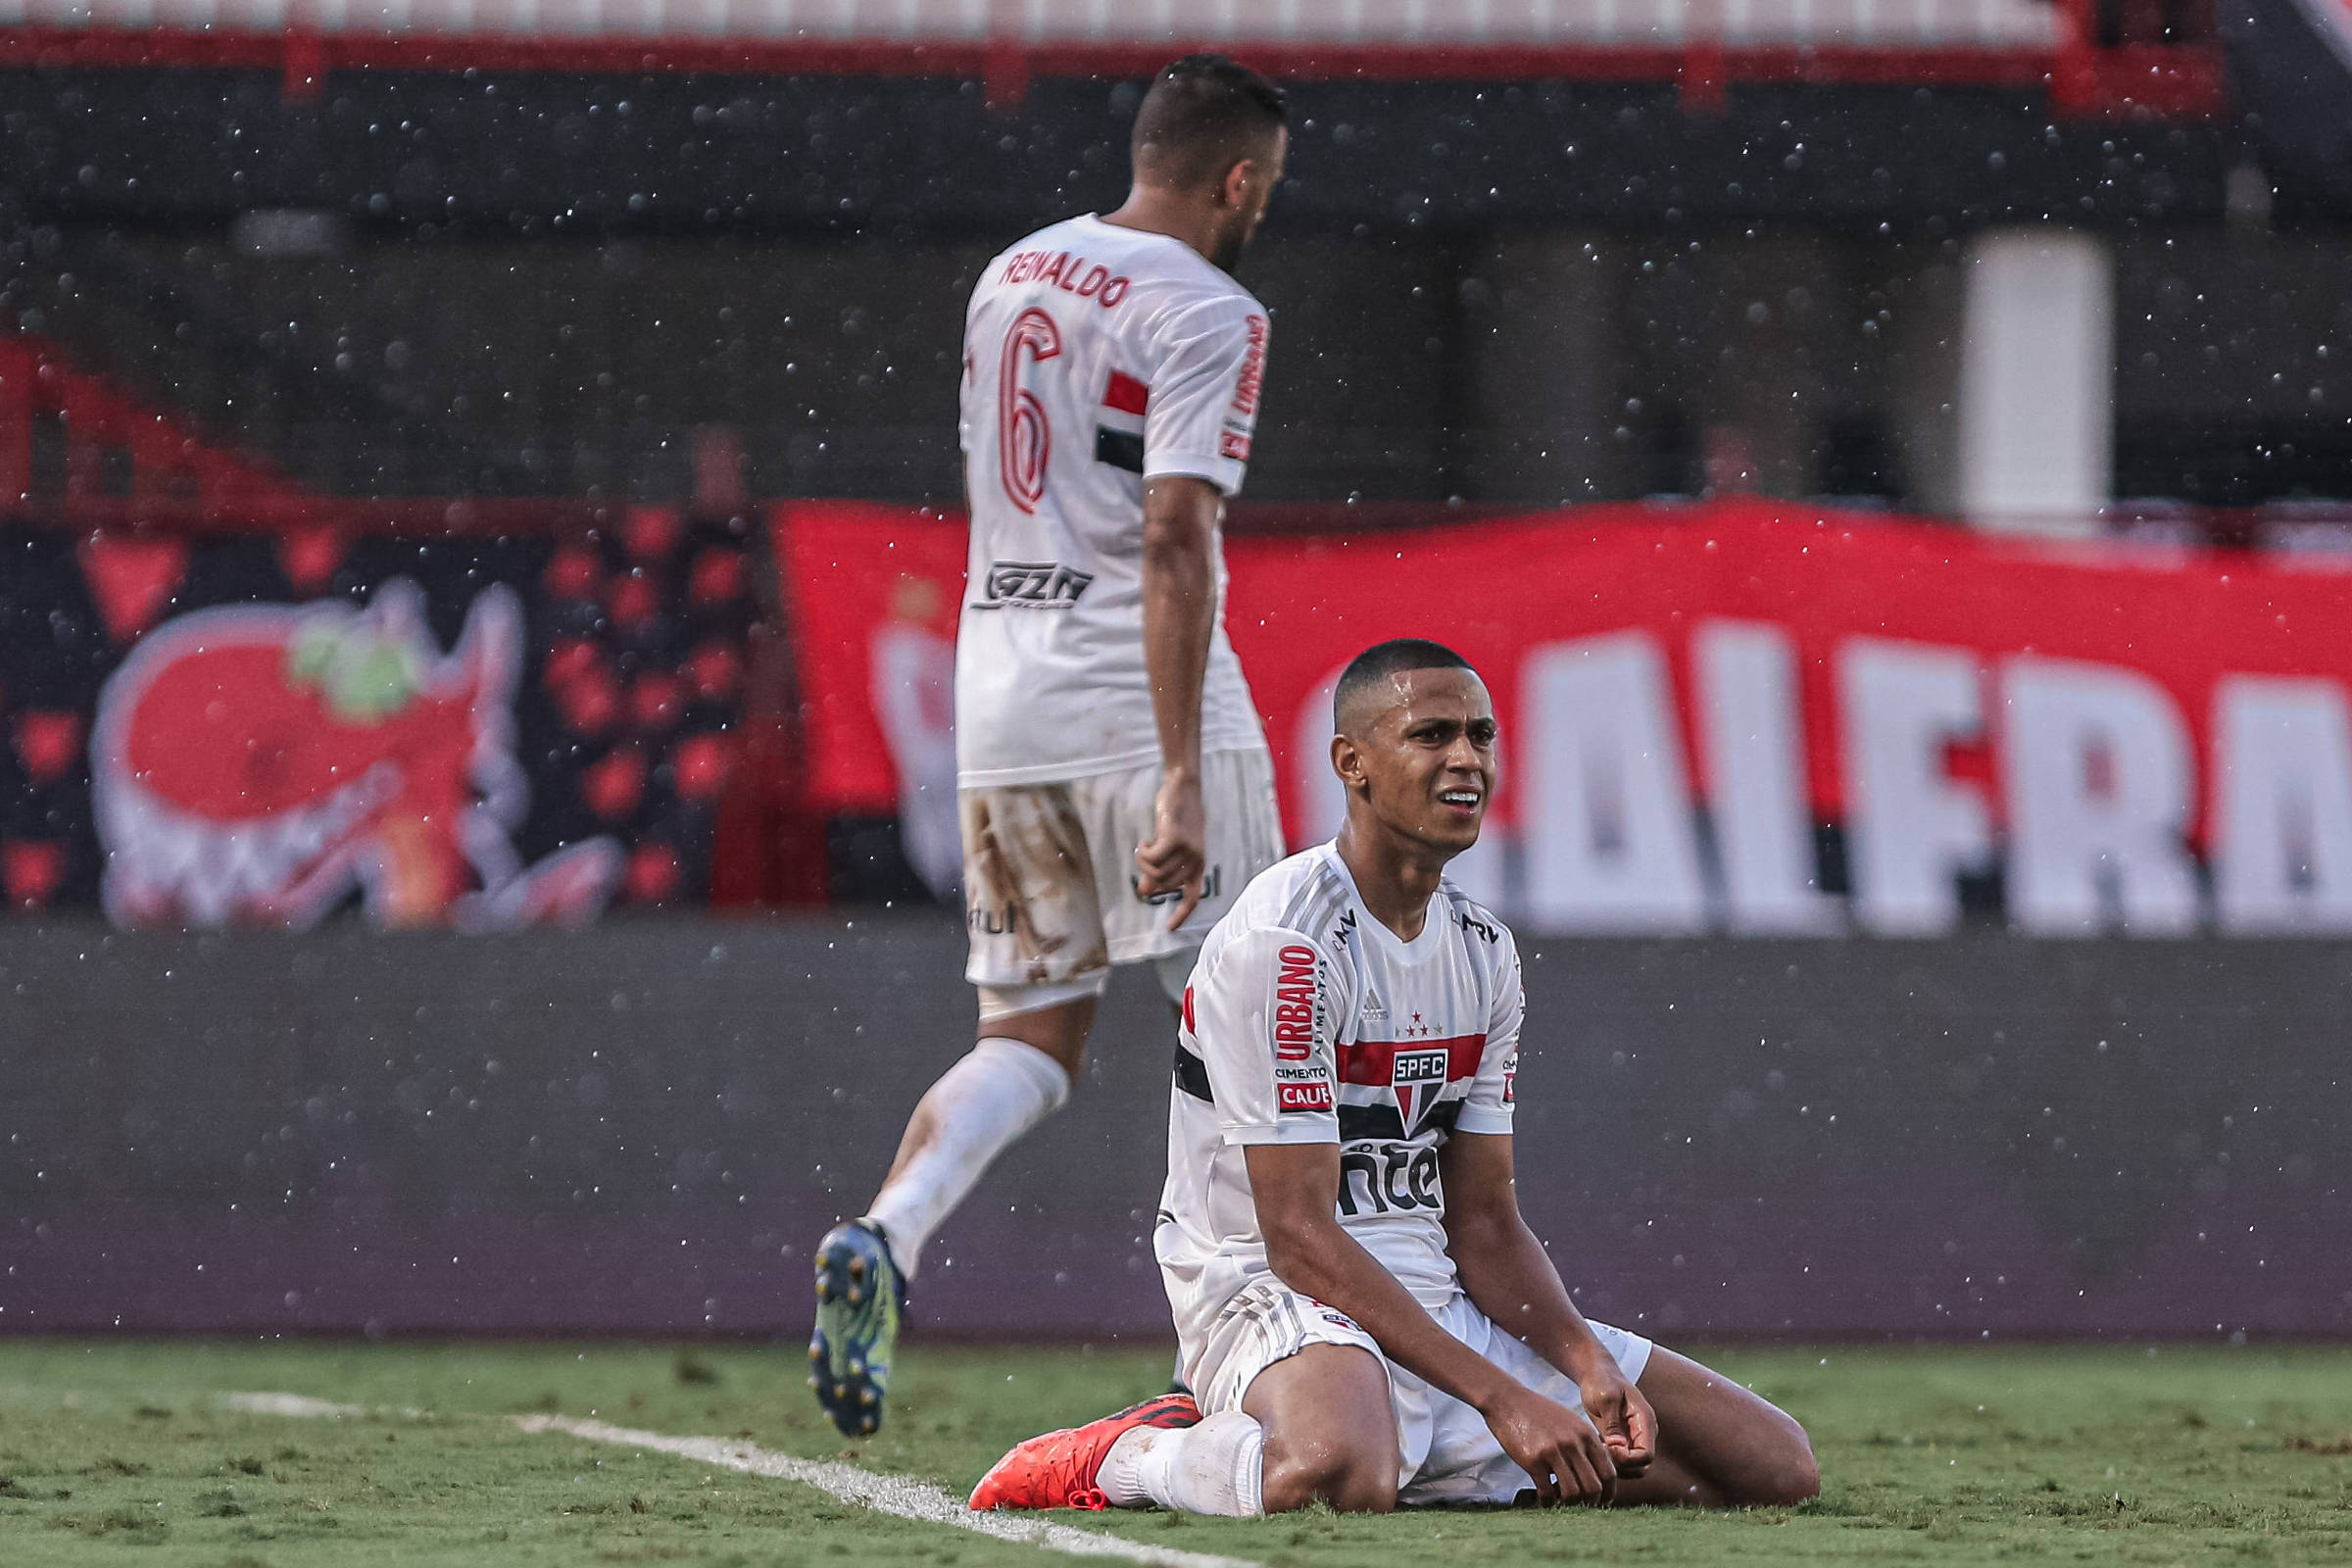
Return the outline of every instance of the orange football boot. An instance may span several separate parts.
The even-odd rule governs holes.
[[[1197,1424],[1203,1418],[1191,1394],[1172,1392],[1085,1425],[1047,1434],[1017,1445],[981,1478],[967,1503],[971,1511],[1068,1508],[1102,1510],[1108,1502],[1095,1484],[1103,1458],[1119,1437],[1140,1427],[1181,1429]]]

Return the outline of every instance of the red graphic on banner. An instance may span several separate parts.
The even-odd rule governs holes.
[[[605,577],[603,562],[594,548],[583,543],[563,546],[552,555],[542,574],[541,585],[552,599],[593,601],[599,597]]]
[[[350,540],[341,528],[330,525],[289,529],[277,538],[277,558],[290,585],[298,594],[313,595],[324,592],[349,554]]]
[[[697,555],[688,571],[687,602],[697,608],[724,604],[741,597],[745,590],[745,557],[739,549],[710,548]]]
[[[494,587],[474,598],[456,651],[444,656],[423,624],[421,599],[411,582],[387,582],[364,612],[337,600],[309,606],[242,606],[199,612],[170,621],[143,638],[101,694],[91,750],[109,912],[122,924],[311,924],[357,889],[376,923],[479,928],[593,919],[620,874],[620,848],[609,839],[586,840],[523,867],[508,837],[526,806],[524,777],[513,752],[512,706],[521,654],[521,612],[511,591]]]
[[[65,873],[65,846],[52,841],[0,841],[0,889],[11,906],[26,909],[44,908],[54,897]]]
[[[136,537],[97,534],[83,541],[78,552],[84,577],[111,636],[117,643],[127,643],[153,624],[180,584],[186,571],[189,548],[185,540],[163,537]]]
[[[81,751],[83,715],[72,710],[26,710],[16,720],[15,749],[27,777],[35,786],[53,783],[66,773]]]
[[[609,822],[619,822],[633,815],[642,802],[649,765],[642,752],[630,745],[617,747],[581,774],[581,796],[598,815]]]
[[[700,804],[715,801],[726,782],[733,756],[733,738],[719,733],[704,733],[687,737],[678,743],[672,754],[673,788],[679,799]]]
[[[674,550],[683,532],[681,518],[675,509],[662,506],[635,506],[628,509],[623,521],[621,531],[624,547],[632,558],[641,561],[654,561],[667,556]]]

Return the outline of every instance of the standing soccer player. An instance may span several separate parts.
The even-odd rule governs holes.
[[[1110,964],[1152,960],[1171,999],[1179,996],[1203,935],[1246,883],[1282,854],[1271,764],[1250,695],[1222,626],[1221,509],[1242,484],[1257,414],[1268,337],[1266,310],[1230,275],[1282,176],[1287,148],[1284,98],[1262,75],[1205,53],[1167,66],[1142,99],[1132,136],[1132,193],[1116,213],[1074,218],[1030,235],[987,265],[967,310],[959,424],[972,533],[956,658],[956,746],[971,981],[979,988],[979,1041],[919,1102],[883,1188],[863,1216],[835,1228],[818,1245],[811,1382],[834,1424],[851,1436],[877,1429],[905,1295],[927,1240],[998,1154],[1064,1102],[1079,1071]]]
[[[1642,1338],[1583,1318],[1518,1207],[1512,1137],[1523,1001],[1519,960],[1508,929],[1443,876],[1445,864],[1474,844],[1495,784],[1496,723],[1486,687],[1460,657],[1434,643],[1402,639],[1366,650],[1338,681],[1332,761],[1348,793],[1346,823],[1336,840],[1283,861],[1256,879],[1208,937],[1185,997],[1171,1098],[1169,1168],[1155,1239],[1192,1396],[1176,1395],[1017,1446],[980,1481],[972,1508],[1158,1506],[1244,1517],[1308,1505],[1380,1512],[1402,1505],[1540,1501],[1786,1505],[1815,1494],[1819,1472],[1798,1423],[1732,1381]]]

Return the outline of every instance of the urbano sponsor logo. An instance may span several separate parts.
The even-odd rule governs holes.
[[[1231,405],[1234,411],[1245,416],[1254,416],[1262,387],[1268,333],[1267,318],[1252,314],[1247,319],[1248,346],[1244,366],[1237,380],[1236,391]]]
[[[1314,949],[1293,943],[1277,953],[1278,971],[1276,980],[1273,1034],[1277,1060],[1290,1061],[1305,1060],[1312,1054],[1317,998],[1315,971],[1317,956]]]
[[[983,576],[983,597],[972,604],[971,608],[983,610],[1009,608],[1066,609],[1075,604],[1093,580],[1093,575],[1056,563],[993,562]]]

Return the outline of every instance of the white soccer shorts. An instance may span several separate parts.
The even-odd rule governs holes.
[[[1505,1453],[1478,1410],[1386,1360],[1374,1339],[1345,1314],[1265,1277],[1246,1288],[1227,1303],[1201,1347],[1184,1347],[1184,1374],[1204,1415],[1240,1408],[1250,1384],[1265,1369],[1316,1343],[1359,1347],[1381,1360],[1388,1374],[1400,1456],[1398,1498],[1400,1505],[1508,1504],[1533,1488],[1530,1476]],[[1583,1409],[1576,1383],[1490,1320],[1459,1291],[1432,1315],[1452,1335],[1528,1388],[1571,1409]],[[1594,1321],[1590,1327],[1628,1380],[1638,1382],[1652,1349],[1651,1341]]]
[[[1162,768],[1156,763],[1062,781],[965,789],[958,792],[970,954],[966,978],[982,988],[982,1017],[1001,1017],[1102,992],[1111,964],[1165,959],[1193,953],[1249,882],[1284,855],[1270,756],[1263,748],[1210,752],[1201,759],[1208,859],[1201,905],[1179,930],[1166,929],[1177,894],[1146,900],[1136,892],[1135,847],[1151,838]],[[1183,977],[1176,976],[1170,994],[1181,995]]]

